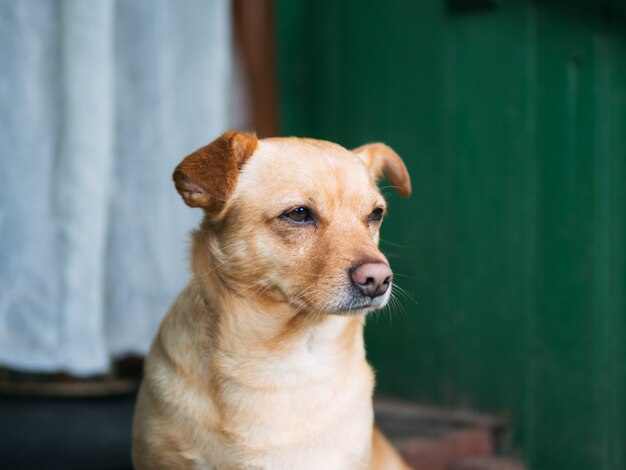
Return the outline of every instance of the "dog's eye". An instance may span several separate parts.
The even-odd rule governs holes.
[[[381,220],[384,212],[382,208],[375,208],[372,212],[369,217],[369,221],[377,222]]]
[[[313,220],[311,213],[309,209],[305,207],[298,207],[287,212],[280,216],[289,220],[287,221],[298,223],[305,223]]]

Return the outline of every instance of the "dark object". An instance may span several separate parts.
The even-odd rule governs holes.
[[[0,369],[0,468],[15,470],[106,470],[132,470],[130,458],[132,417],[134,412],[135,396],[142,375],[143,358],[131,356],[115,360],[109,373],[88,378],[79,378],[63,373],[44,374],[20,372],[4,368]]]
[[[53,373],[33,373],[13,370],[6,368],[0,368],[0,395],[64,397],[88,397],[105,396],[134,393],[138,388],[142,376],[143,358],[135,356],[126,356],[113,362],[110,371],[106,374],[83,378],[75,377],[69,374],[61,372]]]
[[[0,397],[0,468],[16,470],[83,470],[132,470],[130,458],[131,440],[131,427],[135,401],[134,393],[112,397],[86,398],[4,397]]]
[[[494,9],[501,3],[501,0],[447,0],[447,5],[448,11],[452,14],[457,14],[479,12]]]

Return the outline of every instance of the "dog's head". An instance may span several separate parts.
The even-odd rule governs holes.
[[[409,175],[400,157],[384,144],[369,144],[350,151],[336,144],[311,139],[289,138],[258,139],[246,133],[227,132],[210,144],[187,156],[177,167],[173,176],[177,190],[189,206],[204,208],[205,220],[195,239],[194,256],[212,258],[209,270],[223,286],[234,294],[259,300],[287,302],[299,310],[345,314],[360,313],[384,306],[389,298],[393,276],[387,260],[378,248],[380,226],[386,211],[386,204],[375,183],[383,175],[402,196],[409,196],[411,191]],[[197,276],[209,275],[196,269]]]

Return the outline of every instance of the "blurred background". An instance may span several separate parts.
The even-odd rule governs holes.
[[[513,457],[533,470],[626,469],[626,4],[621,0],[232,0],[0,0],[0,403],[0,468],[129,468],[130,418],[142,357],[170,303],[187,281],[187,233],[201,217],[181,202],[170,181],[171,170],[187,154],[231,128],[254,129],[260,136],[293,135],[333,140],[349,148],[383,140],[402,156],[413,179],[414,195],[406,201],[389,192],[390,208],[380,243],[398,276],[401,306],[374,316],[366,328],[368,356],[377,371],[378,393],[388,398],[379,418],[413,416],[402,432],[415,438],[404,452],[424,469],[512,468],[513,462],[483,460],[491,455]],[[470,441],[478,450],[472,463],[442,459]],[[482,428],[488,428],[490,442],[456,440],[461,430]],[[424,441],[442,444],[425,452]]]

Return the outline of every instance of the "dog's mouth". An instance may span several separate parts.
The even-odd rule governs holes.
[[[340,306],[337,310],[338,313],[349,315],[354,314],[366,313],[366,312],[382,308],[387,302],[378,302],[374,300],[369,300],[362,302],[353,302],[352,304],[344,306]]]
[[[365,296],[351,289],[350,291],[339,296],[338,302],[334,305],[326,309],[328,313],[332,313],[344,315],[352,315],[363,314],[373,310],[382,308],[386,305],[389,298],[389,294],[381,295],[374,297]]]

